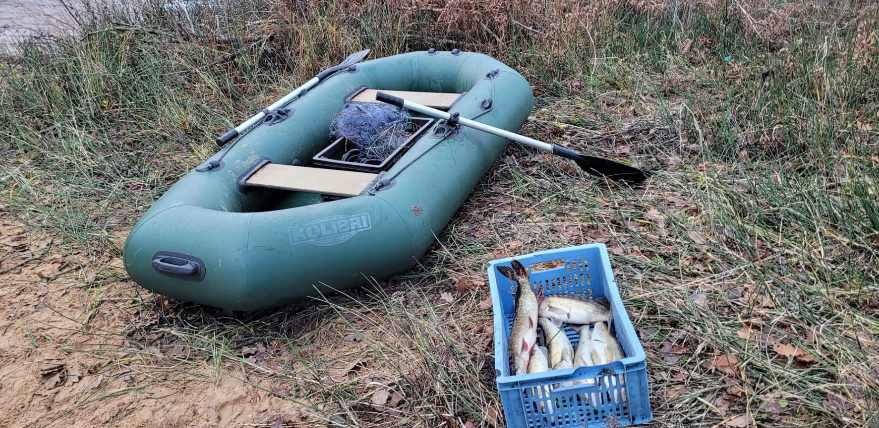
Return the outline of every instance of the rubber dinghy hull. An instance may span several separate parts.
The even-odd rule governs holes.
[[[131,277],[144,288],[173,298],[240,311],[252,311],[283,305],[297,300],[366,283],[369,276],[380,280],[407,272],[425,252],[480,179],[506,147],[505,139],[464,127],[443,139],[436,135],[435,123],[385,175],[394,179],[382,188],[359,196],[315,204],[315,194],[258,188],[240,188],[239,177],[264,159],[289,166],[296,159],[304,163],[327,146],[330,118],[344,107],[347,97],[359,87],[405,91],[464,93],[449,110],[496,127],[517,132],[534,106],[531,88],[522,76],[497,60],[479,53],[451,52],[414,52],[365,62],[334,75],[286,106],[291,111],[288,119],[272,125],[260,124],[179,180],[142,216],[129,235],[124,250],[124,264]],[[225,151],[220,167],[205,170],[207,163],[218,160]]]

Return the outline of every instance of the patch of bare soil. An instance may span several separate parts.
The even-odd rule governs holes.
[[[302,411],[281,396],[256,382],[248,382],[246,370],[227,367],[222,372],[205,362],[180,364],[188,350],[178,345],[169,349],[139,349],[139,343],[127,339],[125,333],[144,308],[141,295],[148,295],[131,282],[114,280],[109,274],[122,272],[122,261],[113,255],[88,256],[80,252],[67,252],[49,237],[28,235],[15,221],[0,217],[0,307],[3,311],[0,326],[0,427],[42,426],[80,427],[109,426],[148,427],[209,427],[296,421],[302,417]],[[165,351],[173,358],[161,358]]]

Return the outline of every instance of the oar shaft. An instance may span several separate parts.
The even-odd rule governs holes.
[[[265,111],[261,111],[245,121],[217,139],[217,143],[222,146],[230,141],[248,129],[261,121],[266,115]],[[270,106],[266,110],[270,111],[280,108],[292,101],[303,92],[317,85],[320,81],[320,77],[315,77],[293,91]]]
[[[457,113],[452,114],[438,110],[402,99],[379,91],[376,95],[377,100],[431,116],[451,121],[455,120],[462,125],[511,140],[573,160],[578,166],[589,174],[604,176],[614,180],[635,183],[643,182],[647,177],[646,172],[632,166],[608,159],[583,155],[575,151],[556,145],[550,144],[465,118],[460,118]]]
[[[458,117],[458,122],[465,126],[498,136],[530,146],[542,150],[553,152],[553,145],[530,138],[485,124],[470,119]],[[453,116],[450,113],[435,109],[405,100],[401,98],[392,96],[379,92],[376,98],[377,100],[400,106],[409,110],[448,120]]]
[[[310,89],[315,86],[324,79],[339,71],[349,67],[359,62],[367,56],[370,50],[366,49],[349,55],[342,63],[323,71],[303,85],[297,88],[264,110],[258,113],[220,137],[216,139],[217,144],[222,146],[231,141],[250,128],[258,124],[266,115],[266,111],[272,111],[282,107],[289,103],[299,96],[305,91]]]

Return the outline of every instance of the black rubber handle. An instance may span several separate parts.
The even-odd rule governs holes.
[[[376,95],[376,100],[400,107],[403,107],[405,100],[401,98],[393,96],[383,92],[378,92]]]
[[[226,144],[236,138],[239,134],[237,130],[233,129],[221,136],[216,139],[216,143],[220,146],[222,146]]]
[[[189,276],[198,274],[198,266],[192,262],[181,258],[165,256],[164,256],[153,259],[152,264],[155,270],[166,273],[177,275],[182,275]]]

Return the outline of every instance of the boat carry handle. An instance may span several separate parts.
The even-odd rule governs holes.
[[[197,257],[181,253],[165,251],[159,251],[152,257],[152,267],[159,273],[166,276],[191,281],[201,281],[205,275],[205,270],[203,261]]]

